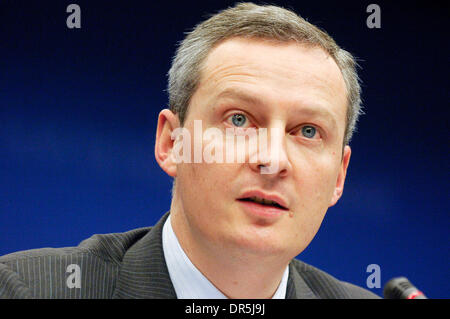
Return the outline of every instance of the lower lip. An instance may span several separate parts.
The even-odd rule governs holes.
[[[287,210],[282,209],[274,207],[264,205],[249,201],[243,201],[237,200],[241,203],[245,210],[247,212],[254,216],[261,217],[259,218],[272,219],[277,218],[281,216],[287,212]]]

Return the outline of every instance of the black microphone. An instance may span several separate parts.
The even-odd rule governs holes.
[[[412,284],[406,277],[398,277],[392,279],[388,282],[386,284],[384,288],[383,293],[385,299],[429,299],[425,295],[414,286]]]

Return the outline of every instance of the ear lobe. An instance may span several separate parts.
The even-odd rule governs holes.
[[[174,144],[174,140],[172,138],[172,133],[176,128],[180,126],[178,116],[168,109],[164,109],[159,113],[158,120],[155,144],[155,158],[159,165],[169,176],[176,177],[176,164],[173,160],[172,156],[172,152]]]
[[[345,182],[347,170],[350,160],[351,154],[351,150],[350,146],[346,145],[344,148],[343,155],[341,163],[341,165],[333,195],[331,199],[329,207],[334,206],[341,197],[342,196]]]

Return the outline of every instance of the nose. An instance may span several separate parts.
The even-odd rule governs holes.
[[[269,129],[258,129],[258,149],[256,154],[250,154],[249,166],[252,170],[261,174],[269,176],[278,176],[283,177],[288,175],[292,168],[287,152],[286,145],[286,138],[284,129],[277,127],[272,127]]]

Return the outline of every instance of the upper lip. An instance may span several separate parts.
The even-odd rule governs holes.
[[[237,198],[239,199],[243,199],[253,197],[257,197],[262,199],[274,201],[275,202],[279,205],[286,209],[288,209],[288,205],[286,201],[282,197],[277,194],[272,193],[268,193],[258,190],[250,190],[252,191],[247,191],[243,193],[241,197]]]

